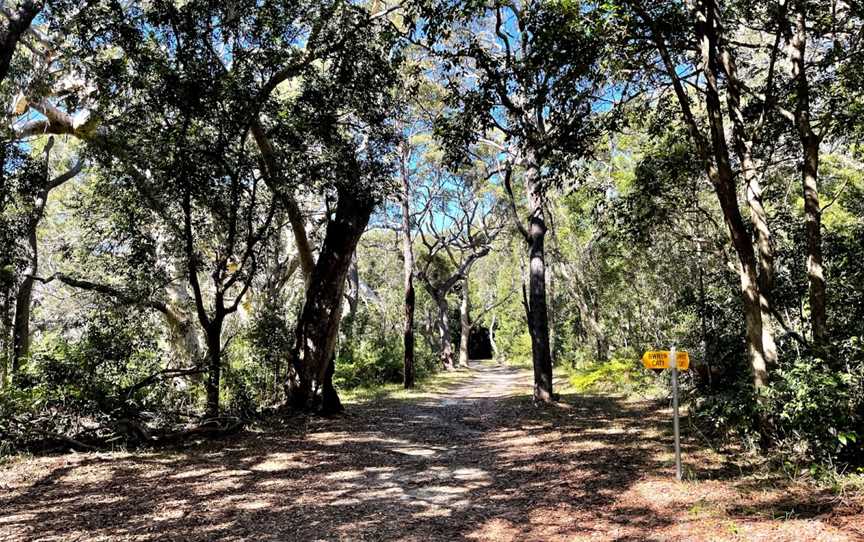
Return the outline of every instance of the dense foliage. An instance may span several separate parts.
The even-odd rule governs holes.
[[[413,381],[484,356],[535,367],[535,402],[553,401],[551,370],[566,372],[575,393],[667,393],[666,378],[640,368],[641,352],[675,345],[690,351],[694,369],[683,376],[692,419],[713,442],[749,445],[794,461],[838,465],[864,460],[864,163],[861,158],[864,100],[862,9],[855,1],[830,11],[825,2],[616,2],[539,1],[449,2],[234,1],[16,2],[0,22],[7,61],[0,63],[5,114],[0,164],[0,450],[154,444],[202,431],[223,432],[267,417],[342,410],[337,390]]]

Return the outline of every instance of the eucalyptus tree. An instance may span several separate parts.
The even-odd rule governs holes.
[[[450,144],[456,162],[470,155],[470,148],[482,145],[494,147],[502,163],[498,180],[512,195],[511,178],[521,179],[528,208],[526,221],[514,215],[515,224],[526,246],[529,271],[529,285],[525,307],[531,339],[535,380],[534,395],[536,402],[553,401],[550,337],[546,295],[546,255],[544,244],[547,228],[545,205],[548,191],[570,175],[575,162],[587,156],[602,126],[594,120],[609,104],[602,100],[604,80],[600,62],[604,50],[603,19],[593,2],[513,1],[468,4],[443,2],[435,4],[435,14],[426,30],[449,92],[449,113],[439,122],[439,131]]]
[[[95,112],[110,128],[110,136],[90,148],[103,171],[97,186],[109,213],[121,220],[114,250],[123,259],[131,253],[135,264],[153,266],[151,278],[170,283],[185,281],[192,291],[193,310],[207,345],[206,411],[209,417],[218,416],[224,328],[227,317],[236,312],[258,271],[259,255],[270,236],[277,202],[261,174],[257,148],[249,135],[250,113],[255,111],[250,90],[260,85],[259,58],[241,46],[247,21],[240,22],[230,8],[220,9],[203,2],[189,2],[182,6],[156,3],[143,8],[112,5],[89,13],[87,28],[78,27],[79,44],[93,62],[87,67],[98,88]],[[266,34],[265,20],[273,14],[259,11],[254,27]]]
[[[860,13],[854,7],[793,0],[777,3],[702,1],[659,4],[629,0],[622,3],[621,19],[636,22],[630,34],[638,46],[628,50],[632,60],[643,62],[648,74],[663,74],[654,84],[672,91],[698,157],[715,190],[738,261],[750,361],[756,388],[766,385],[769,368],[778,361],[771,319],[789,330],[774,300],[774,243],[761,185],[776,172],[774,164],[788,159],[801,164],[810,319],[814,344],[824,344],[826,335],[825,277],[822,268],[818,174],[820,141],[836,127],[844,102],[836,74],[849,72],[860,43]],[[742,178],[755,248],[748,242],[752,237],[743,220],[736,182]],[[788,74],[783,69],[785,56],[790,60]],[[790,151],[796,138],[801,151]],[[648,44],[653,56],[643,46]]]
[[[396,90],[401,80],[401,32],[379,13],[356,7],[348,18],[340,49],[322,68],[302,81],[292,117],[297,121],[291,124],[273,124],[274,136],[284,132],[304,161],[299,176],[323,196],[326,208],[325,233],[307,283],[304,305],[297,322],[296,341],[292,354],[294,370],[288,382],[290,400],[295,407],[331,412],[340,411],[342,407],[332,381],[335,365],[334,354],[341,318],[346,279],[358,243],[375,209],[395,190],[397,138],[395,119],[399,103]]]
[[[49,165],[54,141],[52,136],[43,148],[44,164],[41,174],[29,176],[31,182],[20,189],[23,218],[23,235],[26,239],[25,259],[26,265],[16,293],[13,332],[12,372],[16,373],[29,355],[31,336],[30,325],[33,291],[39,270],[39,252],[37,229],[44,215],[50,192],[76,176],[82,170],[83,162],[80,158],[64,172],[52,176]]]
[[[315,282],[329,270],[326,256],[316,264],[294,191],[301,179],[338,204],[330,217],[320,256],[353,251],[352,241],[383,192],[371,179],[381,177],[386,145],[385,110],[392,81],[386,68],[398,59],[391,46],[398,35],[387,22],[388,9],[372,13],[367,7],[339,2],[235,2],[222,7],[203,1],[182,3],[159,2],[138,6],[113,1],[80,10],[75,2],[58,2],[55,25],[71,35],[67,45],[91,89],[86,101],[48,95],[32,97],[28,106],[42,115],[17,126],[18,138],[38,133],[71,134],[87,142],[104,166],[125,174],[129,189],[137,191],[143,206],[163,219],[166,228],[159,233],[160,245],[174,251],[183,263],[194,302],[193,312],[207,336],[209,364],[208,413],[217,412],[221,327],[249,289],[257,268],[257,254],[266,243],[277,206],[288,214],[307,287],[307,299],[327,294],[334,277]],[[310,303],[300,322],[328,321],[326,334],[311,333],[325,345],[315,353],[331,351],[336,298]],[[294,364],[300,375],[317,373],[317,356]],[[203,251],[210,258],[211,276],[200,278]],[[365,93],[357,82],[361,77],[378,84]],[[312,379],[303,377],[299,389],[309,392]],[[337,222],[352,231],[339,233]],[[212,288],[213,300],[205,300],[208,288]],[[178,228],[174,217],[185,217]],[[327,311],[326,319],[312,312]]]
[[[496,237],[504,229],[499,217],[499,203],[495,196],[478,185],[478,179],[470,175],[450,175],[439,168],[425,186],[424,204],[417,218],[418,235],[424,250],[418,261],[416,275],[438,308],[437,323],[439,342],[439,355],[443,367],[448,370],[454,368],[448,296],[455,287],[461,284],[467,296],[468,290],[467,283],[471,267],[479,260],[489,254]]]
[[[748,350],[754,386],[759,389],[767,384],[769,363],[776,359],[773,334],[764,317],[767,300],[759,279],[759,264],[750,234],[744,222],[739,203],[733,161],[725,127],[727,123],[733,125],[737,150],[745,150],[747,146],[735,90],[740,86],[735,78],[730,86],[729,114],[723,112],[720,76],[734,74],[732,52],[720,46],[722,22],[717,19],[716,4],[711,0],[697,2],[692,12],[680,3],[657,5],[628,0],[625,4],[633,11],[632,20],[637,23],[632,34],[637,44],[635,50],[643,52],[644,56],[634,56],[634,60],[644,61],[650,74],[657,65],[660,86],[672,89],[682,118],[699,160],[716,193],[733,248],[737,253],[741,293],[745,317]],[[707,119],[707,134],[699,114],[704,109]],[[687,85],[701,85],[697,93],[687,92]],[[763,257],[763,274],[768,271],[769,260]],[[747,164],[747,157],[742,155],[741,164]],[[758,191],[750,187],[753,196],[758,195]],[[757,226],[756,232],[767,232]],[[766,242],[761,245],[767,248],[771,245]]]
[[[789,0],[781,5],[776,16],[767,27],[773,34],[775,43],[785,43],[790,65],[789,82],[791,102],[786,110],[783,101],[774,104],[781,115],[787,119],[793,127],[800,146],[801,182],[804,206],[806,270],[809,286],[810,324],[813,342],[820,347],[826,346],[829,339],[825,275],[822,250],[822,209],[819,198],[820,145],[823,141],[845,131],[845,111],[860,101],[861,90],[850,95],[842,87],[843,74],[855,70],[861,63],[860,55],[864,41],[864,11],[858,4],[841,2],[829,3],[800,0]]]
[[[0,223],[4,230],[1,263],[4,298],[2,352],[0,356],[0,381],[5,381],[6,361],[11,358],[11,372],[16,373],[29,354],[31,305],[38,267],[37,229],[43,216],[50,192],[76,175],[83,165],[81,160],[66,173],[54,172],[52,165],[53,138],[36,141],[20,141],[14,124],[3,123],[0,156]],[[52,86],[50,71],[57,68],[51,62],[51,44],[34,22],[44,8],[44,2],[27,1],[0,4],[0,89],[3,103],[8,105],[3,118],[13,121],[29,108],[27,94],[34,89]],[[7,352],[7,344],[11,344],[11,351]]]

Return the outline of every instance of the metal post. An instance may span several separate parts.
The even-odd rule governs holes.
[[[682,471],[680,445],[679,414],[679,403],[678,376],[676,347],[672,346],[670,352],[670,365],[672,373],[673,409],[674,444],[676,471],[676,480],[681,481],[682,477]]]

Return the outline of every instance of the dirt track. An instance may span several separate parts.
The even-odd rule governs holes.
[[[149,453],[76,454],[20,460],[0,467],[0,540],[417,540],[618,540],[864,540],[864,506],[860,498],[841,498],[780,479],[762,477],[721,462],[721,458],[684,434],[685,471],[690,481],[674,483],[668,410],[654,402],[631,402],[609,397],[565,396],[560,407],[535,409],[526,394],[531,379],[528,371],[486,364],[475,366],[473,377],[445,392],[417,399],[385,399],[352,406],[346,417],[312,420],[301,430],[249,433],[180,451]]]

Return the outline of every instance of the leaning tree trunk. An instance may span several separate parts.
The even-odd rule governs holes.
[[[344,410],[332,382],[334,367],[334,354],[342,308],[342,302],[347,274],[358,242],[367,224],[376,202],[367,196],[340,190],[334,218],[329,221],[320,254],[310,277],[303,308],[297,324],[296,341],[292,356],[293,373],[289,379],[287,392],[291,403],[295,408],[307,410],[318,410],[322,413],[333,413]]]
[[[741,104],[742,86],[738,76],[735,58],[729,49],[720,54],[720,63],[726,75],[727,83],[727,102],[733,126],[732,137],[736,154],[739,160],[745,186],[746,200],[749,208],[751,224],[755,237],[758,277],[759,300],[761,309],[762,349],[766,365],[773,366],[777,361],[777,351],[771,321],[771,296],[774,280],[774,256],[770,230],[766,211],[763,204],[762,191],[758,176],[757,167],[752,154],[753,140],[748,136]]]
[[[540,184],[538,166],[530,162],[525,175],[525,184],[529,202],[530,216],[528,232],[529,274],[529,289],[526,310],[532,346],[532,359],[534,374],[534,399],[538,402],[553,402],[553,379],[546,296],[545,263],[544,241],[547,228],[545,223],[543,205],[543,189]]]
[[[462,293],[460,307],[460,326],[461,328],[459,354],[459,366],[464,367],[468,367],[469,357],[469,342],[471,329],[470,312],[470,302],[469,281],[467,275],[463,281]]]
[[[739,260],[739,275],[745,319],[746,339],[754,386],[757,390],[766,386],[768,377],[763,345],[762,313],[756,259],[752,242],[740,212],[736,187],[727,144],[717,75],[720,70],[718,58],[717,9],[713,0],[702,0],[696,3],[696,33],[702,59],[702,68],[706,84],[704,95],[710,133],[710,152],[690,109],[687,96],[676,75],[676,69],[661,38],[656,40],[667,71],[672,76],[677,96],[693,139],[705,164],[706,172],[714,187],[731,241]]]
[[[791,42],[793,74],[796,80],[797,100],[795,115],[795,121],[802,147],[803,158],[802,173],[802,184],[804,200],[806,243],[806,265],[809,284],[809,296],[812,334],[814,345],[823,346],[827,339],[826,294],[826,281],[824,276],[822,252],[821,215],[818,190],[819,149],[820,143],[819,138],[812,129],[810,114],[809,85],[806,72],[806,32],[805,7],[802,3],[798,7],[795,32]]]
[[[26,0],[18,4],[18,9],[10,14],[6,26],[6,30],[0,38],[0,83],[4,80],[8,73],[17,45],[29,28],[33,20],[42,9],[43,1],[38,1]]]

